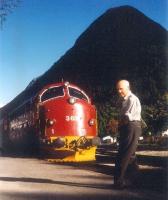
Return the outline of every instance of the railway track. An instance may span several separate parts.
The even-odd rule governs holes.
[[[145,152],[144,148],[140,147],[139,147],[136,153],[137,155],[138,163],[142,165],[146,165],[158,167],[162,167],[166,168],[168,165],[168,152],[166,149],[166,155],[164,156],[160,156],[158,152],[155,148],[155,150],[152,155],[150,154],[151,150],[152,149],[147,149]],[[116,146],[112,145],[102,145],[98,147],[96,153],[96,159],[97,163],[106,163],[110,164],[114,163],[117,152],[117,150]],[[164,151],[162,150],[160,151],[160,154]]]

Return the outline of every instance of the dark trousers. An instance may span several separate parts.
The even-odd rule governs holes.
[[[119,142],[119,146],[118,153],[116,159],[115,165],[114,182],[120,181],[119,182],[125,181],[124,180],[128,166],[131,166],[132,170],[133,168],[137,168],[136,157],[135,153],[137,146],[139,137],[141,134],[141,123],[138,121],[134,121],[132,122],[127,122],[129,123],[120,127],[119,128],[119,135],[120,133]]]

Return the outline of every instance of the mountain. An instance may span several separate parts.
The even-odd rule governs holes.
[[[91,96],[95,102],[99,102],[108,101],[108,99],[112,99],[115,94],[115,85],[116,81],[123,78],[130,80],[134,91],[140,96],[144,104],[149,104],[155,102],[159,96],[164,94],[167,90],[167,86],[166,82],[167,78],[167,58],[168,34],[167,30],[155,22],[133,7],[127,6],[116,7],[108,10],[91,24],[80,36],[76,41],[73,47],[66,52],[51,68],[38,78],[33,80],[29,86],[11,102],[13,106],[20,104],[25,99],[34,94],[45,85],[49,83],[60,81],[63,79],[76,84],[83,88]]]

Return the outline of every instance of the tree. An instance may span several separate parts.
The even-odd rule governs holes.
[[[168,128],[168,114],[167,110],[168,102],[168,93],[165,93],[165,94],[159,97],[155,103],[156,104],[150,105],[144,105],[142,111],[143,111],[142,116],[143,118],[147,124],[147,130],[148,132],[152,132],[152,135],[156,135],[161,133],[162,132],[167,130]]]
[[[4,22],[4,20],[5,22],[8,15],[9,14],[13,12],[13,8],[14,10],[17,6],[18,8],[18,6],[21,1],[22,0],[0,0],[0,22],[1,30]]]
[[[113,103],[109,102],[106,102],[102,103],[98,103],[96,104],[98,117],[98,124],[99,132],[99,136],[102,137],[106,136],[108,134],[116,134],[117,132],[117,126],[118,120],[117,122],[118,114],[117,109],[111,105]]]

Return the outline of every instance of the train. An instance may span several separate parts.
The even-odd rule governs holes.
[[[66,81],[64,82],[52,83],[44,87],[34,95],[24,101],[17,106],[0,115],[0,132],[1,138],[5,151],[25,153],[26,152],[35,152],[50,161],[76,162],[83,161],[91,161],[95,160],[96,149],[100,141],[97,131],[97,113],[95,105],[92,104],[91,100],[85,92],[77,86]]]

